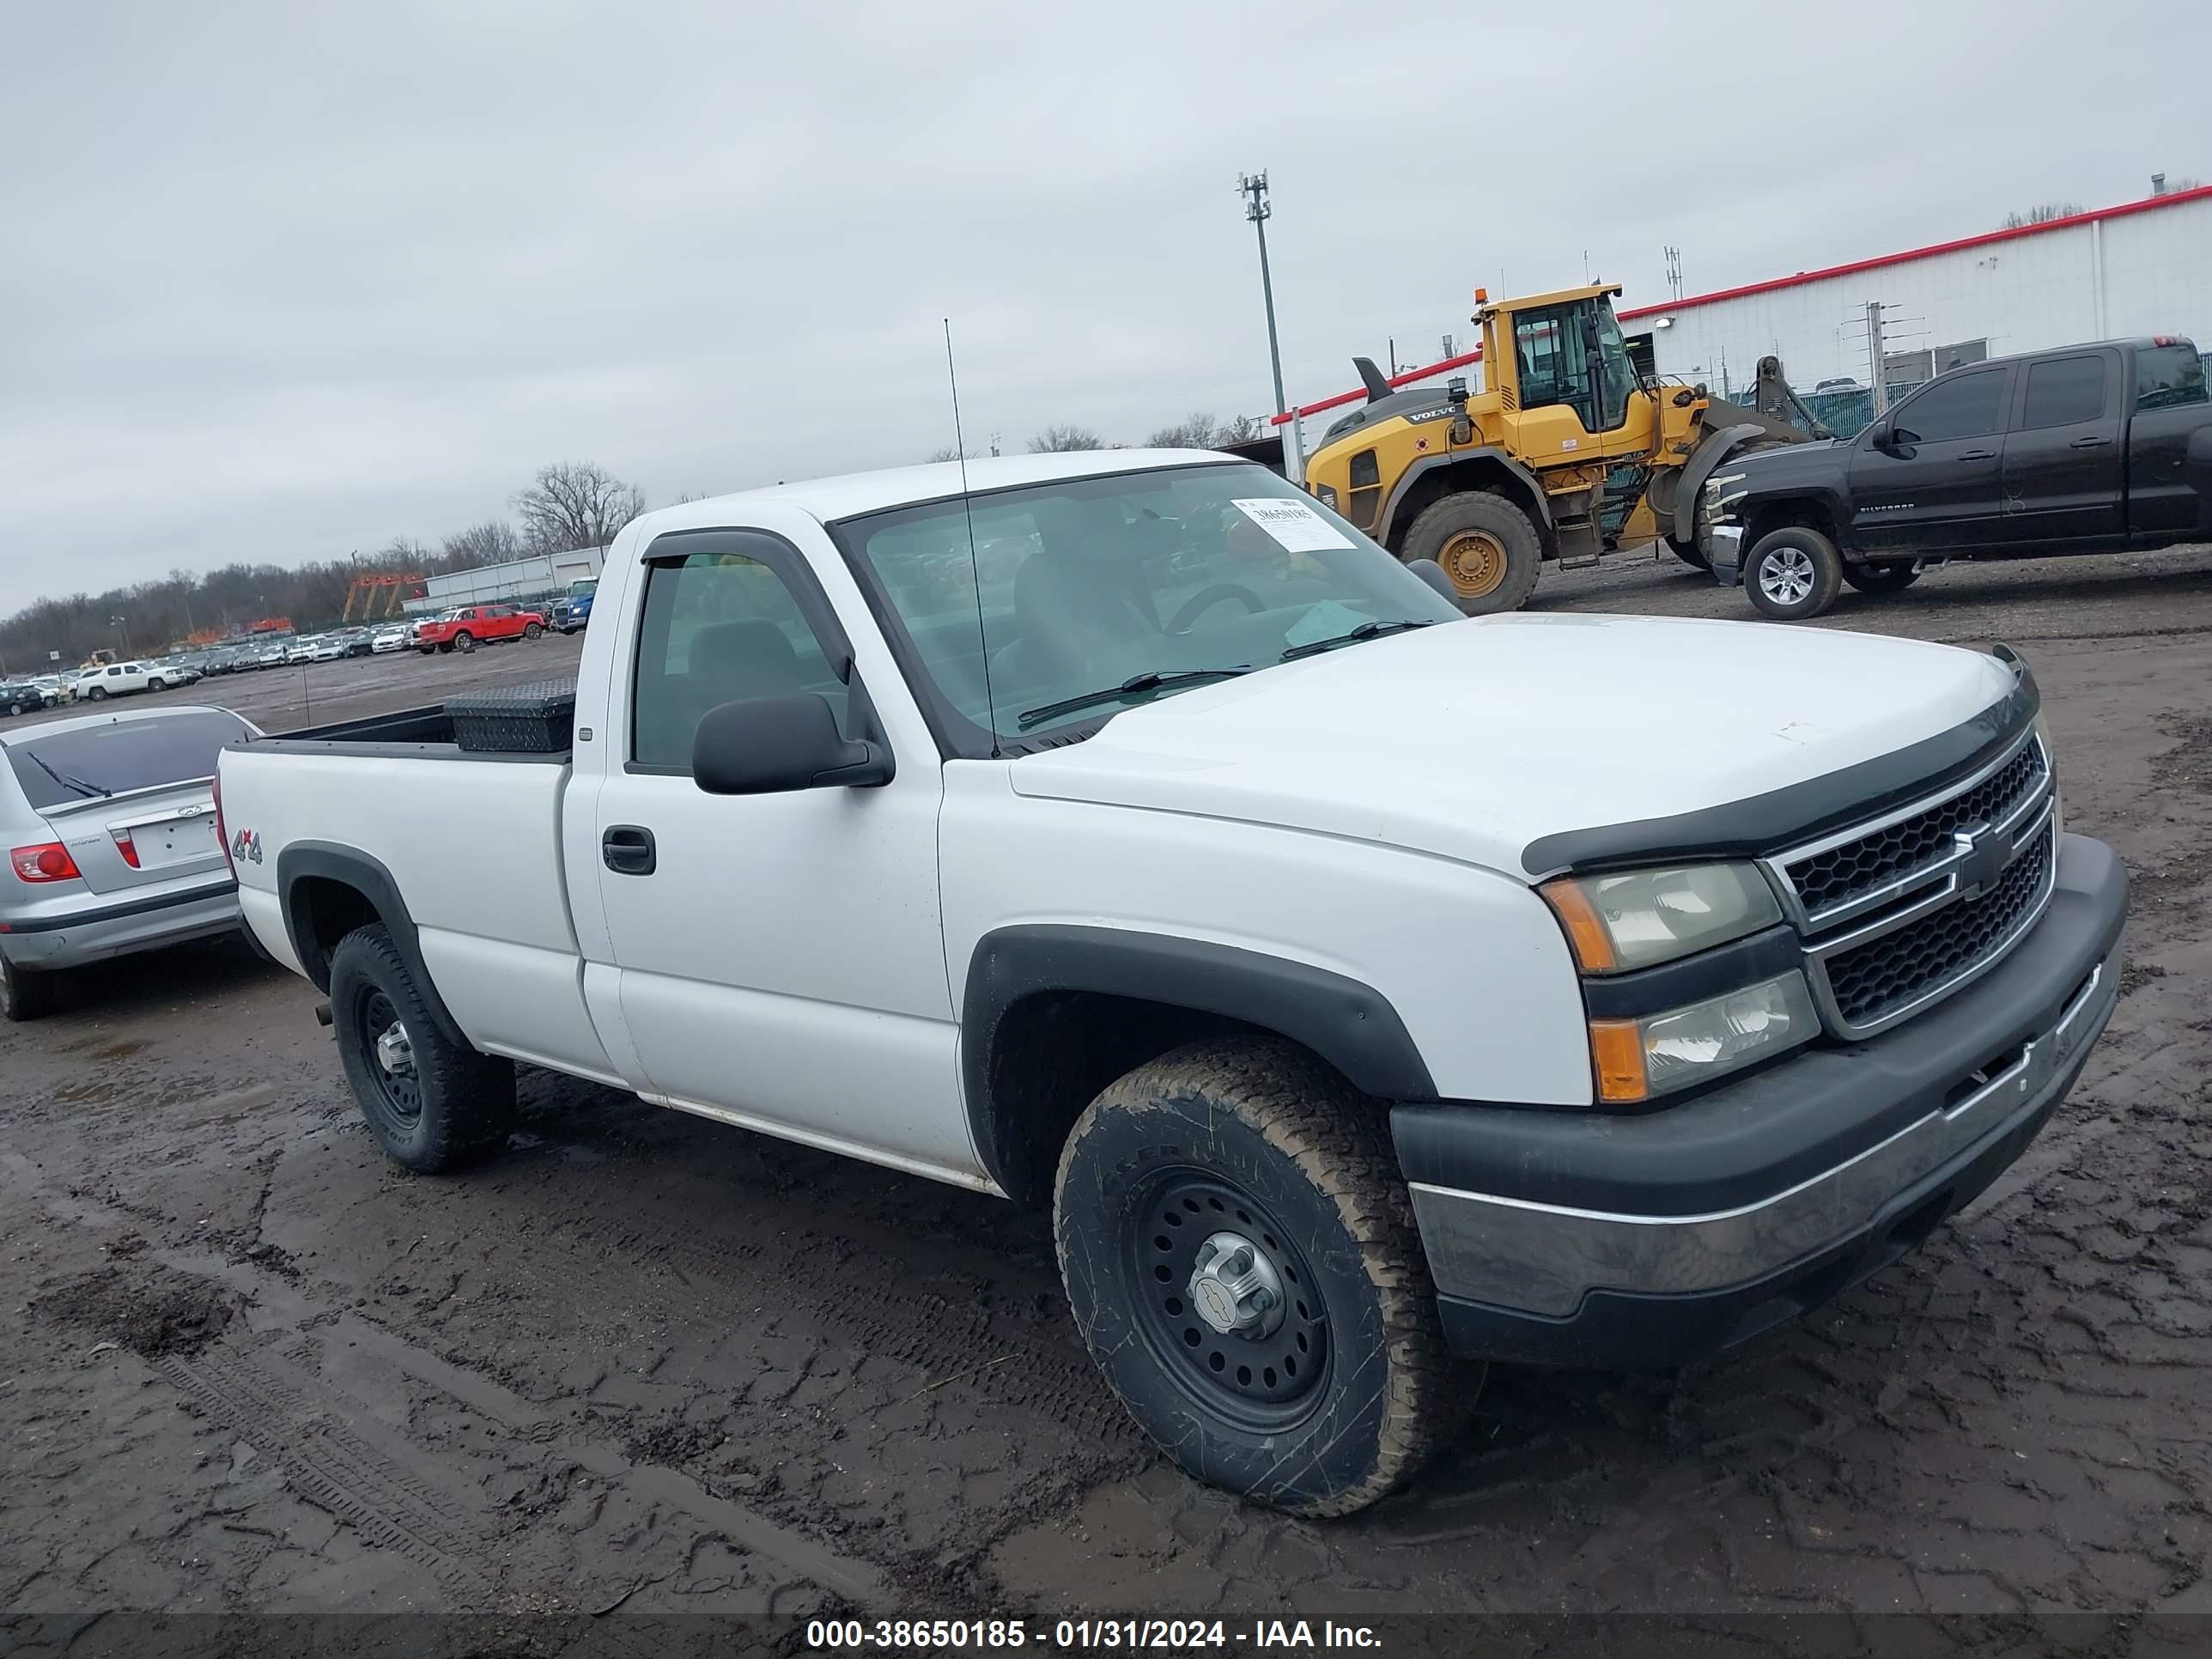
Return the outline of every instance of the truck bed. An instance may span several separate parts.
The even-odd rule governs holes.
[[[404,756],[414,759],[499,762],[565,765],[571,757],[568,746],[552,750],[463,749],[457,740],[453,717],[445,704],[437,703],[308,727],[252,740],[255,751],[295,750],[337,755]]]

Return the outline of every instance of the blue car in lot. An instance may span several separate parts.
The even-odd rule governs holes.
[[[549,614],[549,623],[555,629],[565,635],[571,634],[587,627],[597,585],[597,578],[582,580],[572,584],[567,593],[553,603]]]

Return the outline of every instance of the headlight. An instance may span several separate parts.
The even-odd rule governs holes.
[[[1624,972],[1664,963],[1759,931],[1783,920],[1778,903],[1758,869],[1747,864],[1713,864],[1553,880],[1539,890],[1564,926],[1578,965],[1585,975]]]
[[[1589,1028],[1599,1101],[1609,1104],[1630,1103],[1718,1077],[1812,1039],[1820,1024],[1802,973],[1794,969],[1773,978],[1676,1010],[1632,1020],[1592,1020]]]

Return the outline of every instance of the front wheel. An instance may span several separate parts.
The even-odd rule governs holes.
[[[1754,544],[1743,567],[1743,584],[1752,605],[1763,615],[1778,621],[1806,620],[1825,612],[1838,598],[1844,571],[1843,561],[1831,539],[1808,526],[1791,526],[1768,532]]]
[[[1902,591],[1917,580],[1922,572],[1911,562],[1893,561],[1844,566],[1842,579],[1857,591],[1872,595],[1881,595]]]
[[[149,692],[159,692],[167,689],[167,683],[162,679],[156,678],[149,680],[147,688]]]
[[[1364,1509],[1414,1474],[1459,1426],[1481,1376],[1449,1357],[1411,1205],[1378,1108],[1307,1051],[1274,1038],[1240,1037],[1188,1045],[1132,1072],[1102,1092],[1082,1115],[1063,1151],[1055,1186],[1054,1232],[1062,1274],[1080,1334],[1117,1396],[1163,1450],[1194,1477],[1297,1515],[1330,1516]]]
[[[540,637],[544,630],[540,625],[535,623],[526,623],[522,631],[522,637],[526,641],[534,641]]]
[[[1537,580],[1543,548],[1534,526],[1519,507],[1498,495],[1476,490],[1447,496],[1420,513],[1411,526],[1398,553],[1406,562],[1433,558],[1452,580],[1462,611],[1472,616],[1516,610],[1526,601]]]
[[[513,1063],[467,1048],[446,1034],[385,927],[370,924],[341,939],[332,956],[329,985],[332,1022],[343,1069],[369,1130],[387,1156],[410,1170],[434,1174],[461,1166],[504,1142],[515,1108]]]

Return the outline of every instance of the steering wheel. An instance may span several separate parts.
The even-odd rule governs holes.
[[[1223,583],[1208,586],[1185,601],[1166,624],[1165,631],[1170,634],[1184,634],[1201,613],[1228,599],[1243,603],[1249,613],[1257,613],[1267,608],[1266,603],[1255,591],[1240,585]]]

